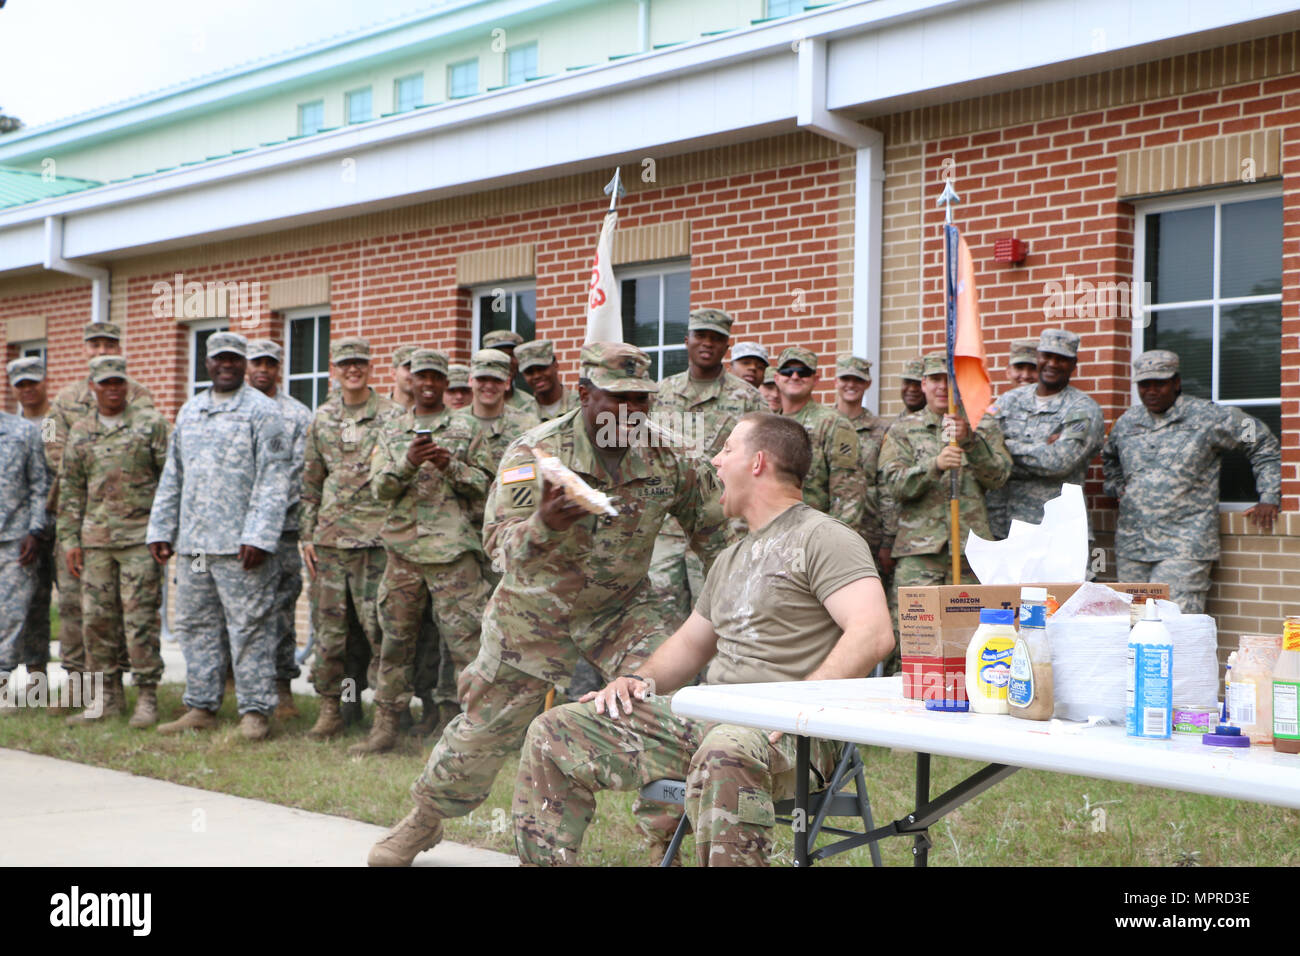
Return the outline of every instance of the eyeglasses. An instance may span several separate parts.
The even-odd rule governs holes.
[[[794,376],[801,378],[809,378],[815,375],[815,370],[810,368],[801,366],[797,367],[783,368],[778,370],[777,374],[787,377]]]

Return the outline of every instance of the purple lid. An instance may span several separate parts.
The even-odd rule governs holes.
[[[1239,736],[1220,734],[1206,734],[1201,737],[1203,744],[1211,746],[1218,746],[1234,748],[1248,748],[1250,745],[1250,739],[1246,736]]]

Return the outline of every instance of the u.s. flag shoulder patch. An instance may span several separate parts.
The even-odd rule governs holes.
[[[499,478],[499,482],[502,486],[519,482],[535,480],[536,476],[535,465],[529,463],[501,472]]]

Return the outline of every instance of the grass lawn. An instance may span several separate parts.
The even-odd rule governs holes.
[[[1025,769],[982,795],[931,829],[930,865],[1162,866],[1213,865],[1300,866],[1300,811]],[[234,700],[228,697],[220,713],[220,730],[175,738],[127,728],[124,716],[101,726],[72,729],[46,711],[21,711],[0,721],[0,745],[232,794],[389,826],[409,810],[408,788],[422,768],[428,751],[421,740],[408,739],[392,754],[368,758],[349,758],[346,748],[364,735],[360,728],[333,742],[315,743],[304,735],[316,717],[316,698],[298,697],[303,716],[278,729],[268,743],[251,745],[238,736]],[[584,844],[583,859],[589,865],[641,865],[645,853],[631,813],[632,794],[604,794]],[[913,755],[880,748],[863,747],[876,823],[899,818],[912,808]],[[448,839],[511,853],[510,803],[516,760],[506,763],[487,802],[467,818],[447,822]],[[938,794],[978,768],[972,761],[935,757],[932,762],[932,792]],[[886,865],[911,865],[910,842],[895,838],[881,844]],[[182,712],[180,685],[164,684],[159,696],[164,721]],[[827,865],[870,865],[866,849],[831,859]],[[781,828],[777,863],[790,863],[793,848],[788,828]],[[685,855],[690,864],[693,847],[688,837]]]

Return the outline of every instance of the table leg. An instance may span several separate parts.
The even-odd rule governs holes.
[[[795,867],[808,867],[808,838],[810,797],[809,792],[810,757],[810,738],[798,735],[796,743],[796,800],[794,836]]]
[[[917,752],[916,759],[915,803],[918,811],[930,803],[930,754]],[[915,867],[926,867],[928,863],[928,853],[929,841],[923,831],[915,837],[913,850]]]

